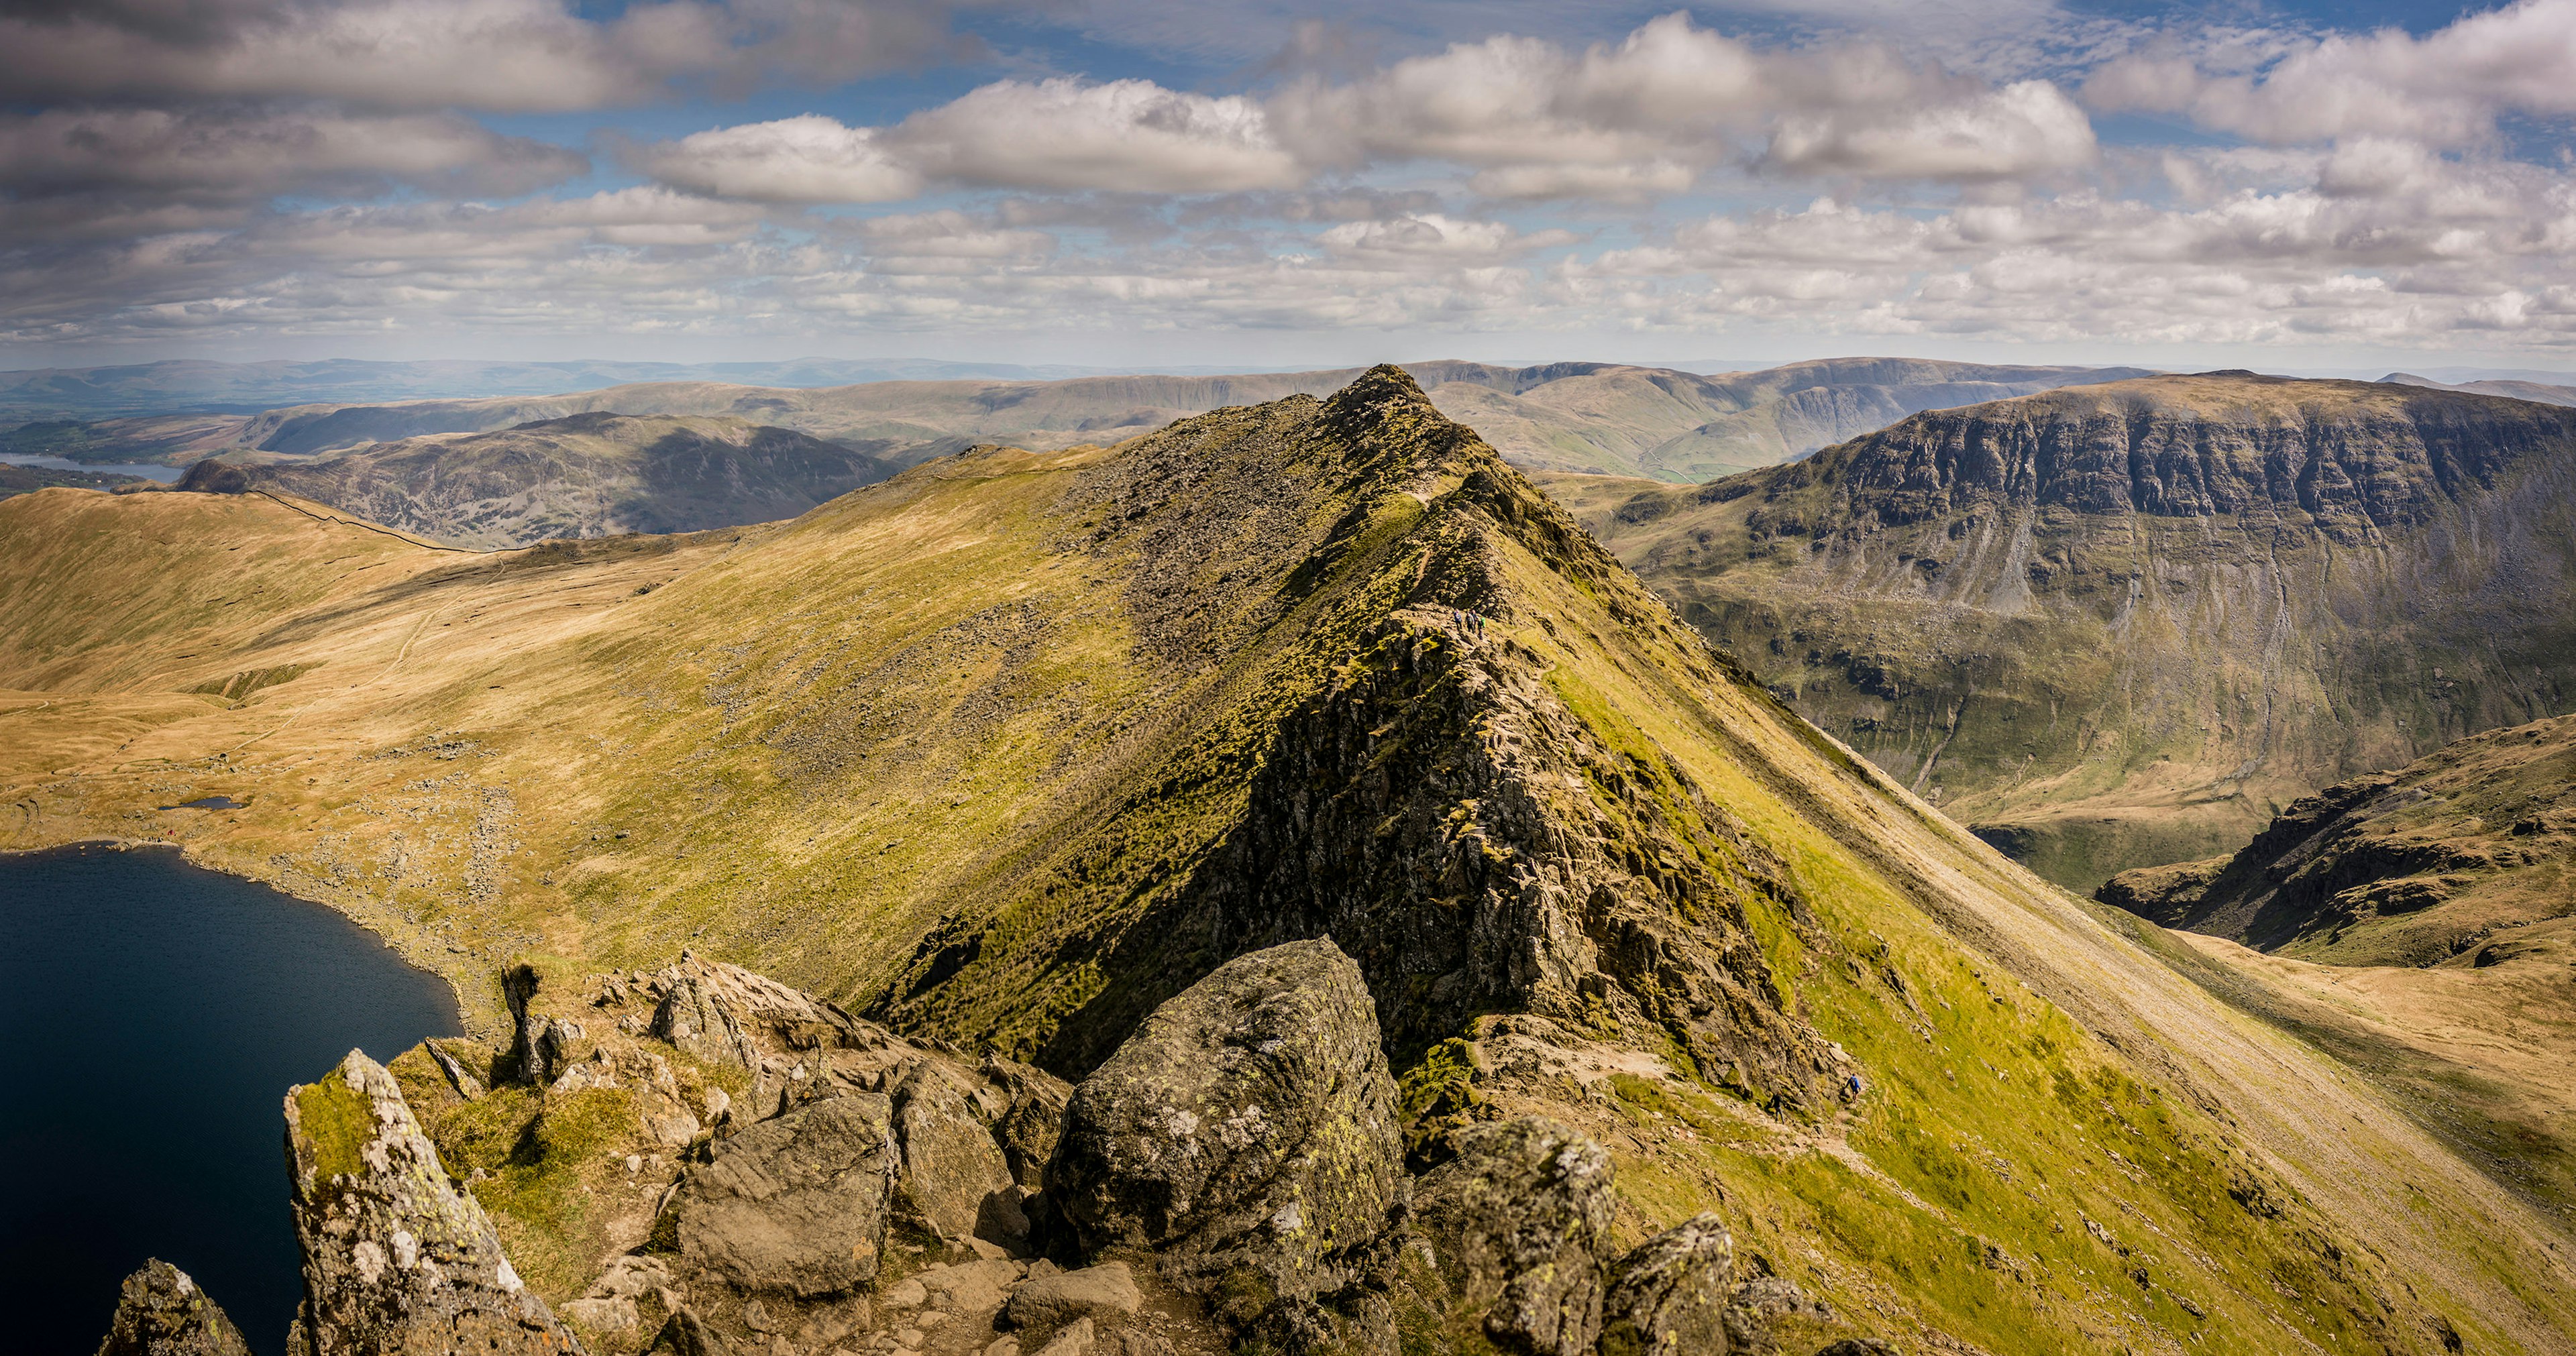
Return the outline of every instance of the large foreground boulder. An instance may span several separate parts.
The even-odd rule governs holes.
[[[1483,1311],[1482,1328],[1497,1347],[1526,1356],[1584,1356],[1600,1333],[1605,1278],[1600,1254],[1615,1210],[1612,1160],[1598,1143],[1550,1120],[1526,1118],[1471,1125],[1454,1136],[1455,1157],[1422,1177],[1414,1196],[1416,1229],[1431,1250],[1452,1304]]]
[[[98,1349],[97,1356],[251,1356],[250,1348],[228,1316],[183,1271],[158,1259],[153,1259],[123,1282],[120,1299],[108,1334]]]
[[[388,1070],[354,1049],[331,1075],[291,1090],[285,1101],[293,1219],[303,1257],[305,1294],[289,1356],[409,1356],[465,1350],[489,1355],[581,1352],[578,1341],[518,1278],[481,1206],[452,1182]]]
[[[846,1292],[872,1283],[879,1269],[896,1158],[890,1101],[882,1094],[850,1092],[806,1104],[714,1143],[712,1161],[692,1167],[681,1180],[671,1206],[681,1256],[693,1269],[717,1276],[740,1291],[808,1297]]]
[[[1610,1267],[1600,1356],[1723,1356],[1730,1350],[1727,1317],[1734,1290],[1732,1235],[1714,1214],[1701,1214],[1647,1240]]]
[[[1374,1004],[1357,966],[1327,939],[1292,943],[1238,957],[1165,1003],[1072,1095],[1046,1182],[1048,1196],[1086,1260],[1154,1255],[1164,1276],[1185,1288],[1221,1287],[1255,1303],[1309,1296],[1347,1284],[1345,1257],[1385,1235],[1404,1183],[1395,1087],[1383,1055]]]

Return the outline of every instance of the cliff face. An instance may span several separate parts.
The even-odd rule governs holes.
[[[2436,1353],[2452,1328],[2495,1350],[2550,1350],[2576,1329],[2551,1223],[2313,1050],[2276,1040],[1797,721],[1399,371],[1379,368],[1334,395],[1207,414],[1111,449],[961,454],[757,529],[458,557],[279,498],[46,492],[0,505],[0,672],[28,698],[0,755],[17,845],[62,835],[169,833],[205,859],[338,903],[456,977],[508,1043],[395,1063],[409,1103],[535,1295],[574,1326],[718,1294],[675,1350],[741,1339],[828,1353],[860,1306],[989,1313],[1000,1285],[1053,1279],[954,1251],[1019,1247],[1003,1186],[1025,1187],[1050,1075],[1126,1085],[1091,1124],[1138,1124],[1185,1091],[1164,1131],[1251,1165],[1260,1125],[1305,1137],[1314,1193],[1212,1210],[1204,1302],[1278,1348],[1418,1320],[1414,1351],[1552,1350],[1736,1328],[1738,1307],[1808,1335],[2038,1353],[2182,1346],[2203,1331],[2250,1350]],[[1277,944],[1329,962],[1314,992],[1366,990],[1393,1115],[1348,997],[1326,1005],[1208,998]],[[1431,1263],[1359,1225],[1398,1185],[1384,1158],[1400,1144],[1435,1242]],[[1104,1187],[1075,1224],[1086,1251],[1166,1235],[1147,1198]],[[1272,1089],[1321,1083],[1366,1093],[1348,1116],[1248,1115]],[[1118,1056],[1175,1001],[1203,1055]],[[634,972],[684,947],[773,974]],[[1280,1032],[1293,1011],[1344,1018],[1304,1054]],[[1703,1285],[1724,1250],[1697,1217],[1721,1212],[1742,1285]],[[149,809],[207,793],[237,802],[220,820]],[[1052,1284],[1025,1331],[1080,1321]],[[1622,1280],[1604,1264],[1679,1228]]]
[[[1795,465],[1681,492],[1588,489],[1586,520],[1705,631],[1820,724],[2045,874],[2084,890],[2127,865],[2201,857],[2243,840],[2279,805],[2356,773],[2397,765],[2456,736],[2566,710],[2576,698],[2576,412],[2424,388],[2215,375],[2118,383],[1918,416]]]
[[[198,462],[179,488],[228,494],[260,488],[303,497],[375,521],[461,545],[498,550],[553,538],[695,531],[792,517],[848,490],[886,478],[893,469],[870,454],[784,429],[732,419],[579,414],[481,434],[412,438],[357,447],[310,461],[271,457]]]

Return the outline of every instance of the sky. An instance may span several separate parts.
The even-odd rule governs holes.
[[[2576,367],[2576,0],[2497,5],[1765,0],[1688,7],[1607,0],[729,0],[0,0],[0,368],[199,358],[931,358],[1111,366],[1321,366],[1393,358],[1751,363],[1859,353],[2197,368]]]

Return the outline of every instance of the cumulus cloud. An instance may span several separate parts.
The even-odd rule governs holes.
[[[2576,112],[2576,0],[2521,0],[2504,8],[2467,16],[2420,39],[2399,29],[2271,44],[2273,51],[2256,51],[2256,69],[2228,69],[2228,57],[2243,57],[2242,44],[2231,44],[2206,57],[2170,50],[2139,53],[2108,63],[2086,80],[2086,101],[2103,110],[2186,114],[2202,126],[2277,145],[2371,135],[2400,137],[2446,146],[2470,145],[2493,138],[2498,118],[2508,114],[2561,116]]]
[[[666,184],[703,194],[781,203],[866,203],[902,200],[918,195],[925,185],[921,174],[889,153],[875,129],[848,127],[824,115],[805,116],[703,131],[671,142],[635,148],[625,155],[635,168]]]
[[[820,114],[725,128],[631,150],[625,158],[663,183],[703,193],[780,202],[880,202],[915,197],[931,182],[1044,191],[1212,194],[1295,188],[1311,173],[1271,137],[1264,109],[1244,96],[1216,97],[1173,91],[1139,79],[1095,84],[1059,77],[1041,82],[997,81],[888,128],[849,127]]]
[[[1004,81],[983,86],[946,105],[911,116],[889,134],[906,156],[930,174],[966,183],[1017,188],[1165,193],[1216,193],[1297,187],[1308,173],[1273,137],[1265,109],[1243,96],[1214,97],[1170,90],[1141,79],[1094,84],[1061,77],[1039,82]]]
[[[2084,167],[2095,160],[2098,149],[2091,124],[2080,108],[2048,81],[2024,81],[1987,93],[1929,108],[1838,113],[1788,119],[1772,137],[1767,162],[1784,169],[1813,173],[1846,173],[1874,177],[1971,181],[2016,178]]]
[[[1353,167],[1374,161],[1439,160],[1472,168],[1472,189],[1493,197],[1643,200],[1685,192],[1708,167],[1743,159],[1768,130],[1767,165],[1780,171],[1902,179],[1981,180],[2046,173],[2091,164],[2097,148],[2084,111],[2047,81],[2026,80],[1999,89],[1903,58],[1883,44],[1845,42],[1794,52],[1761,53],[1675,13],[1646,23],[1617,44],[1597,44],[1579,53],[1535,38],[1498,37],[1399,62],[1370,77],[1337,85],[1310,78],[1283,92],[1271,105],[1284,139],[1316,163]]]
[[[596,108],[659,98],[678,80],[740,90],[766,72],[833,83],[961,50],[937,0],[661,0],[629,6],[614,19],[587,19],[567,0],[449,0],[430,6],[399,0],[236,0],[222,4],[175,6],[152,0],[111,0],[100,4],[16,9],[0,17],[0,78],[20,99],[78,97],[326,98],[369,107],[553,111]]]
[[[1352,259],[1392,261],[1492,262],[1538,249],[1574,244],[1580,237],[1559,228],[1524,234],[1501,222],[1457,220],[1435,213],[1376,220],[1347,222],[1322,231],[1316,239],[1334,255]]]
[[[442,327],[461,333],[781,335],[897,330],[1371,328],[1497,330],[1785,327],[1783,333],[1952,335],[2020,341],[2440,343],[2447,334],[2538,350],[2576,351],[2576,186],[2565,167],[2510,159],[2497,120],[2576,109],[2559,41],[2576,0],[2528,0],[2423,37],[2207,31],[2100,66],[2081,90],[2092,107],[2184,111],[2216,134],[2181,145],[2099,145],[2085,109],[2045,76],[2096,63],[1951,65],[1829,28],[1761,46],[1670,14],[1603,41],[1482,35],[1374,66],[1349,49],[1258,94],[1196,93],[1141,79],[1013,78],[868,126],[809,112],[610,148],[645,185],[524,196],[585,172],[580,151],[491,131],[467,110],[593,108],[756,79],[824,82],[946,49],[940,0],[642,0],[612,14],[564,0],[463,0],[442,9],[312,0],[65,0],[0,9],[0,76],[31,92],[0,125],[0,341],[57,343]],[[1802,208],[1779,205],[1800,179],[1831,190]]]

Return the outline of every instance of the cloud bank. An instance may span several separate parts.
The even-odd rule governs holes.
[[[2029,4],[1972,70],[1856,8],[1804,37],[1722,32],[1677,12],[1604,34],[1490,32],[1374,55],[1310,26],[1279,63],[1228,67],[1197,86],[1163,76],[1023,70],[912,103],[859,98],[881,74],[972,70],[984,50],[936,0],[658,0],[602,18],[553,0],[464,0],[451,6],[251,0],[189,6],[125,0],[0,13],[0,75],[28,93],[0,131],[0,343],[58,347],[342,334],[816,336],[1047,330],[1785,334],[2091,344],[2576,348],[2576,0],[2522,0],[2417,34],[2078,20]],[[726,119],[731,98],[809,110]]]

